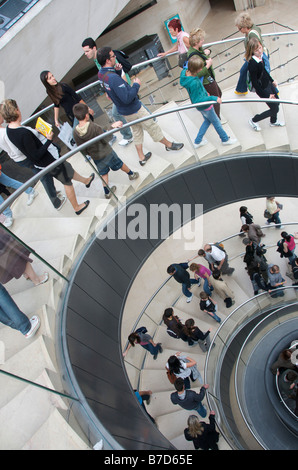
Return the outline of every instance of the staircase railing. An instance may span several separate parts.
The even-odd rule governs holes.
[[[103,138],[114,134],[119,133],[119,129],[106,132],[104,135],[98,137],[87,143],[73,149],[62,156],[60,160],[53,163],[43,170],[37,175],[33,176],[27,181],[8,198],[4,202],[0,207],[0,214],[22,195],[27,188],[34,185],[39,181],[41,177],[51,171],[62,162],[67,160],[86,149],[92,143],[97,142]],[[200,154],[198,149],[194,148],[193,141],[189,134],[181,116],[180,112],[197,107],[197,105],[190,104],[154,113],[149,117],[138,120],[126,125],[126,128],[136,123],[174,113],[178,115],[187,140],[196,159],[196,164],[200,164]],[[16,234],[11,230],[6,229],[2,228],[7,232],[20,244],[34,255],[40,261],[53,271],[53,272],[61,281],[63,286],[69,281],[68,276],[38,253]],[[45,392],[52,392],[59,395],[63,398],[67,398],[74,401],[78,401],[78,398],[67,394],[62,386],[60,392],[53,388],[44,386],[36,383],[36,387],[44,388]],[[243,100],[239,99],[223,101],[223,106],[228,103],[237,103],[241,102],[245,103],[256,102],[269,102],[269,99],[263,100],[252,98]],[[27,124],[46,111],[42,110],[23,123]],[[298,101],[280,100],[280,103],[291,105],[297,105]],[[149,304],[145,307],[144,314],[148,312],[152,307],[153,303],[149,301]],[[121,205],[124,203],[113,194],[116,205]],[[32,386],[34,383],[27,378],[23,377],[18,377],[19,380],[28,381]],[[159,320],[151,318],[155,327],[159,324]],[[96,173],[97,171],[90,161],[88,163]],[[179,295],[176,290],[173,304]],[[132,357],[130,354],[130,361],[134,368]],[[16,379],[12,372],[10,375],[12,379]],[[151,59],[148,63],[161,59]],[[137,323],[142,323],[142,317]],[[55,287],[53,287],[53,293],[55,293]],[[155,301],[158,295],[154,295]],[[293,35],[297,33],[293,31]],[[135,368],[139,369],[139,365]],[[210,102],[205,103],[210,105]],[[167,280],[166,284],[169,285]]]

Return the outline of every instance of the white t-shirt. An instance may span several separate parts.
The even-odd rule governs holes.
[[[16,162],[20,162],[26,159],[26,157],[9,139],[7,135],[6,128],[4,128],[0,127],[0,148],[6,152],[9,156],[10,158]]]
[[[225,252],[216,247],[217,246],[212,245],[211,247],[211,251],[210,253],[214,260],[218,262],[222,261],[225,257]]]

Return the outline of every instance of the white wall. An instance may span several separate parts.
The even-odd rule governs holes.
[[[39,79],[39,75],[42,70],[51,70],[59,81],[70,69],[73,65],[82,55],[81,39],[89,36],[98,37],[101,33],[125,6],[129,0],[40,0],[35,6],[0,39],[0,62],[1,66],[0,79],[5,85],[5,97],[16,99],[20,107],[24,119],[28,117],[39,105],[45,98],[45,90]]]

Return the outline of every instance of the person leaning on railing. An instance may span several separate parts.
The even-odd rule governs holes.
[[[169,32],[172,37],[177,38],[177,40],[173,47],[165,52],[157,54],[158,57],[164,57],[167,55],[178,51],[179,55],[178,63],[179,67],[183,68],[183,64],[187,59],[187,52],[190,46],[189,41],[189,34],[182,30],[182,26],[180,20],[174,17],[168,24],[168,28]]]

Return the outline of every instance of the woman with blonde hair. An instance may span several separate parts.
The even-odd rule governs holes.
[[[211,95],[221,98],[222,94],[221,90],[218,85],[215,79],[215,75],[212,64],[212,58],[210,57],[211,51],[210,49],[203,48],[205,37],[205,31],[199,28],[196,28],[190,32],[189,42],[190,44],[187,55],[188,56],[188,60],[195,55],[200,56],[203,61],[204,65],[202,69],[198,72],[197,76],[202,79],[202,83],[206,91]],[[220,120],[220,105],[218,102],[214,104],[214,109]]]
[[[269,53],[267,49],[265,48],[261,34],[261,30],[258,26],[254,24],[251,18],[247,12],[242,13],[236,18],[235,25],[241,33],[245,35],[244,40],[244,47],[246,51],[248,42],[251,38],[255,38],[259,40],[263,47],[263,58],[265,66],[270,75]],[[236,94],[247,94],[247,77],[248,63],[246,59],[244,59],[244,63],[240,70],[240,74],[238,82],[235,91]]]
[[[249,120],[250,126],[256,131],[261,131],[261,129],[257,122],[270,117],[270,127],[283,127],[285,124],[277,120],[277,116],[279,109],[277,83],[266,70],[263,58],[263,47],[259,40],[255,38],[251,38],[248,42],[245,57],[248,63],[248,69],[252,85],[257,95],[261,98],[268,98],[276,100],[276,102],[268,102],[266,103],[269,108],[270,109],[260,114],[257,114]]]
[[[200,449],[205,450],[218,450],[218,446],[219,434],[215,428],[215,412],[211,410],[209,417],[209,424],[204,422],[199,421],[198,417],[194,415],[190,415],[187,422],[188,426],[184,431],[184,436],[187,441],[193,441],[194,446],[196,450]]]
[[[57,146],[52,143],[53,139],[53,132],[51,131],[46,137],[42,136],[39,132],[34,129],[22,125],[22,118],[21,113],[15,100],[11,99],[7,99],[2,102],[1,109],[1,113],[8,125],[6,129],[8,138],[33,164],[38,169],[43,169],[45,168],[60,158],[60,152]],[[93,173],[88,177],[83,177],[75,171],[69,162],[65,161],[47,173],[62,183],[65,189],[66,195],[72,206],[76,215],[80,215],[89,205],[90,201],[88,200],[80,204],[78,203],[72,180],[79,181],[89,188],[96,175]]]

